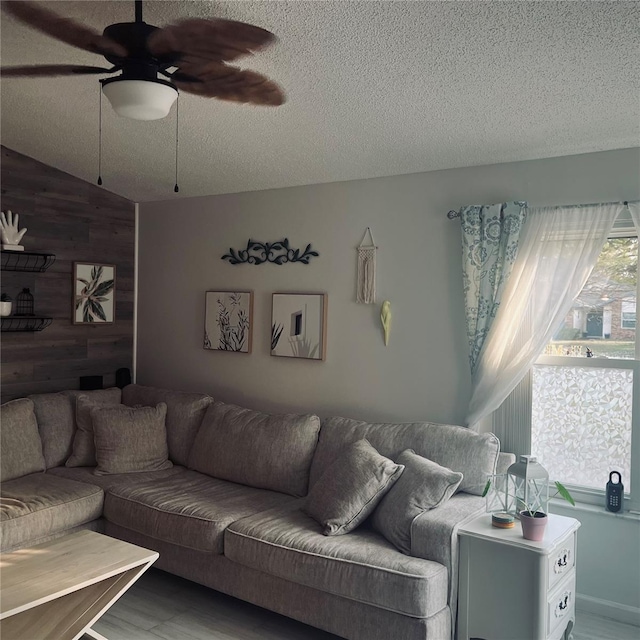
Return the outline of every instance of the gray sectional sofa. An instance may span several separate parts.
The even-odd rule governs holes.
[[[454,637],[457,593],[457,526],[485,510],[481,493],[487,474],[502,470],[513,460],[509,454],[500,454],[498,440],[491,434],[479,435],[461,427],[425,423],[403,424],[372,424],[336,417],[321,420],[315,416],[271,416],[215,401],[206,395],[130,385],[123,389],[35,395],[2,405],[1,527],[3,551],[28,546],[81,529],[92,529],[160,552],[156,567],[352,640],[442,640]],[[410,526],[410,554],[403,553],[371,526],[370,519],[347,535],[324,536],[322,526],[304,511],[306,494],[346,448],[364,438],[384,456],[393,459],[407,449],[464,475],[456,494],[444,504],[416,516]],[[69,462],[83,463],[75,447],[79,432],[76,409],[87,398],[97,404],[121,404],[131,407],[166,407],[166,444],[170,462],[135,473],[100,472],[91,466],[68,466]]]

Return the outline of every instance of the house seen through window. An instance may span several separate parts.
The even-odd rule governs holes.
[[[612,469],[622,473],[626,494],[630,489],[632,464],[632,437],[637,430],[640,406],[634,408],[634,387],[640,383],[640,372],[636,349],[636,309],[638,254],[638,237],[628,234],[611,237],[603,248],[596,266],[558,331],[532,370],[531,449],[549,471],[551,477],[578,488],[603,490]]]

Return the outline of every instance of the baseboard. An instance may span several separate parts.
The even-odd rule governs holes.
[[[621,604],[611,601],[579,594],[576,594],[576,609],[578,612],[582,610],[587,611],[590,613],[609,618],[624,623],[634,625],[640,627],[640,608]]]

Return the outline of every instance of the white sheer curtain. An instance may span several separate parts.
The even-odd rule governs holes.
[[[640,234],[640,202],[629,202],[628,206],[631,216],[634,225]]]
[[[466,422],[471,428],[499,407],[524,376],[562,322],[588,278],[618,214],[624,205],[620,203],[611,205],[541,208],[529,209],[520,240],[517,256],[497,314],[480,354],[477,367],[472,379],[472,395]]]

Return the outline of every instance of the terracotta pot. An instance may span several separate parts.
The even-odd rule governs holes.
[[[533,541],[539,541],[543,540],[548,520],[547,514],[540,512],[535,512],[533,516],[529,515],[529,511],[520,511],[520,518],[522,526],[523,536],[525,539]]]

